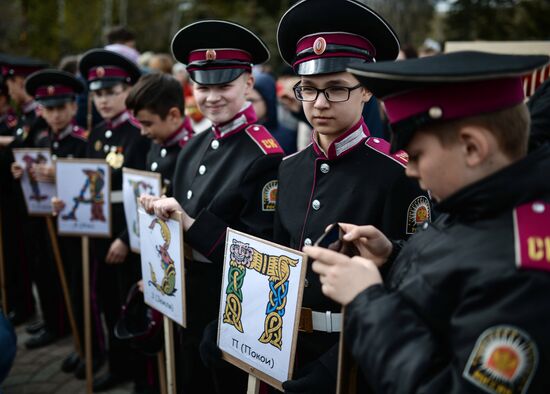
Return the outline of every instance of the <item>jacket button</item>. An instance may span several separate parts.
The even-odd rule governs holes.
[[[107,130],[105,133],[105,137],[107,138],[111,138],[112,134],[112,131],[111,130]]]
[[[158,163],[157,162],[153,162],[151,165],[151,169],[152,171],[156,171],[158,167]]]
[[[167,153],[167,150],[163,148],[162,150],[161,148],[160,155],[163,159],[166,155]]]
[[[59,147],[59,142],[55,141],[52,145],[54,149],[58,149]]]
[[[211,148],[215,150],[219,148],[219,141],[217,140],[213,140],[211,143]]]
[[[193,194],[194,193],[190,190],[188,190],[187,193],[187,199],[191,199]]]
[[[199,173],[200,175],[204,175],[206,171],[206,167],[205,165],[201,165],[199,168]]]
[[[305,278],[304,283],[304,287],[307,287],[305,288],[309,287],[309,282],[307,278]]]
[[[427,230],[429,226],[429,224],[427,221],[422,224],[422,228],[423,230]]]
[[[311,246],[312,244],[312,240],[310,238],[306,238],[304,241],[304,245],[307,246]]]
[[[109,152],[110,148],[110,146],[108,145],[104,145],[103,149],[105,153]]]
[[[57,159],[57,155],[53,154],[51,156],[52,161],[56,161]]]
[[[319,200],[315,200],[312,202],[312,206],[314,210],[319,210],[321,206],[321,202]]]
[[[381,143],[379,142],[381,141],[377,138],[373,138],[373,142],[377,144]]]
[[[323,163],[320,167],[321,172],[325,174],[329,172],[330,171],[330,167],[327,163]]]
[[[532,208],[533,212],[538,213],[543,213],[545,210],[545,205],[539,202],[535,202],[537,203],[533,203]]]

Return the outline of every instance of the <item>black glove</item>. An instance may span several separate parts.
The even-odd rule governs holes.
[[[284,392],[288,394],[317,394],[328,393],[333,394],[336,390],[336,381],[331,371],[322,364],[319,360],[315,360],[300,370],[296,375],[293,380],[289,380],[283,383]]]
[[[199,346],[199,351],[202,362],[208,367],[214,367],[221,361],[222,353],[220,349],[217,345],[217,333],[218,329],[217,324],[217,320],[214,320],[207,325],[204,330],[200,345]]]

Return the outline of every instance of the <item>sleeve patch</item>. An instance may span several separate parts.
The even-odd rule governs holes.
[[[410,203],[407,212],[407,219],[406,234],[414,234],[421,225],[426,222],[431,222],[431,206],[429,201],[427,197],[423,196],[419,196]]]
[[[514,209],[514,228],[515,244],[516,264],[519,269],[530,269],[550,271],[550,203],[535,201],[519,206]]]
[[[527,391],[538,364],[538,351],[536,345],[525,332],[513,326],[501,325],[488,328],[478,338],[463,372],[463,377],[478,387],[489,393],[525,394]]]
[[[262,211],[269,212],[274,212],[275,210],[277,197],[278,185],[278,180],[272,180],[265,184],[262,190]]]

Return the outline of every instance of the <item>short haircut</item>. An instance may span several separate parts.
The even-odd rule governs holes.
[[[184,98],[182,86],[176,79],[169,75],[160,73],[152,73],[141,77],[137,83],[131,89],[126,100],[126,106],[136,114],[141,110],[145,109],[157,115],[164,120],[170,109],[174,107],[178,108],[183,116],[184,114]]]
[[[135,36],[134,32],[130,29],[124,26],[116,26],[109,30],[106,36],[107,42],[110,44],[119,43],[123,44],[135,40]]]
[[[527,151],[530,126],[530,115],[526,105],[523,102],[511,108],[505,109],[490,113],[454,120],[434,124],[421,129],[422,131],[435,135],[445,147],[457,141],[460,129],[465,126],[471,125],[483,127],[488,130],[496,139],[500,149],[509,159],[516,160],[526,155]]]

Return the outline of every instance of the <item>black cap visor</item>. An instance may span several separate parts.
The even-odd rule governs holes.
[[[45,107],[56,107],[66,104],[64,103],[75,102],[76,98],[74,95],[63,95],[65,96],[50,97],[46,97],[37,99],[37,102],[41,105]]]
[[[96,91],[98,90],[110,88],[115,86],[119,84],[127,83],[126,79],[121,79],[117,78],[115,79],[110,78],[106,79],[102,79],[96,80],[89,82],[89,87],[90,91]]]
[[[352,57],[333,57],[331,58],[322,58],[309,60],[299,64],[295,68],[296,74],[306,76],[306,75],[327,74],[333,73],[346,72],[349,66],[365,63],[365,61],[361,59]]]
[[[220,85],[229,83],[235,80],[247,70],[240,68],[232,68],[230,69],[220,69],[198,70],[189,71],[189,75],[192,80],[196,83],[202,85]]]

